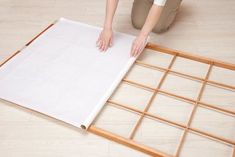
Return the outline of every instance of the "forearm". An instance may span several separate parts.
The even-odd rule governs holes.
[[[106,15],[105,17],[104,28],[111,29],[112,27],[113,18],[118,4],[118,0],[107,0],[106,9]]]
[[[149,34],[157,23],[160,17],[161,13],[163,9],[163,6],[153,5],[152,6],[147,17],[144,25],[140,33],[141,35],[148,36]]]

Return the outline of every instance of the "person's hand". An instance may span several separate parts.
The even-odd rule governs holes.
[[[96,43],[97,46],[101,52],[105,51],[110,47],[111,47],[113,43],[112,42],[113,35],[112,35],[113,33],[111,29],[106,29],[104,28],[100,34],[98,39]]]
[[[141,34],[137,37],[136,38],[133,43],[132,46],[130,55],[133,57],[135,57],[139,55],[142,51],[144,48],[147,41],[148,35],[145,35]]]

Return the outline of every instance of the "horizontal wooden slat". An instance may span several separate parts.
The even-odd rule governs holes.
[[[212,63],[216,66],[232,70],[235,70],[235,64],[229,63],[214,59],[201,56],[190,53],[185,52],[176,50],[174,50],[161,46],[151,43],[148,43],[146,47],[146,48],[162,52],[173,55],[177,55],[176,54],[181,57],[193,60],[204,63],[208,64],[212,64]]]

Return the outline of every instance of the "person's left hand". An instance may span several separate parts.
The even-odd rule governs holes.
[[[136,38],[133,43],[132,46],[130,55],[133,57],[135,57],[139,55],[142,51],[144,48],[147,41],[148,35],[145,35],[141,34],[137,37]]]

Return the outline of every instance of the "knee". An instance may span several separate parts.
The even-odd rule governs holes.
[[[141,29],[143,27],[144,23],[140,18],[136,17],[137,16],[132,14],[131,19],[133,27],[137,29]]]
[[[154,29],[153,27],[152,33],[153,32],[154,33],[160,34],[166,32],[169,28],[171,26],[160,27],[159,28],[157,24]]]
[[[153,0],[134,0],[134,2],[132,8],[131,15],[131,19],[133,27],[137,29],[141,29],[143,26],[147,17],[149,10],[151,7],[153,2],[150,2]]]
[[[142,16],[140,15],[141,13],[138,7],[138,6],[133,5],[131,15],[131,20],[133,27],[137,29],[141,29],[143,27],[144,23]]]

